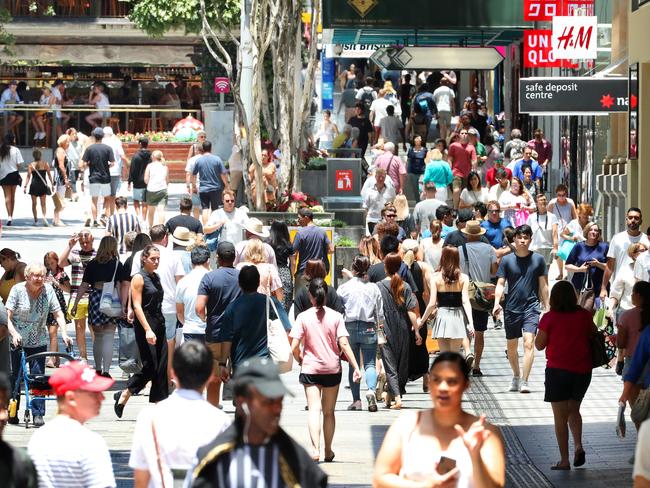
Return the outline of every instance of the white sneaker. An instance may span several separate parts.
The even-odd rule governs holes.
[[[522,381],[520,385],[520,387],[519,391],[522,393],[530,393],[530,389],[527,381]]]
[[[518,377],[513,377],[511,383],[511,385],[509,389],[510,392],[515,392],[519,391],[520,382],[520,378]]]

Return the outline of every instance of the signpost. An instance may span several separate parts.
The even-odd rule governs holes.
[[[564,78],[524,78],[520,79],[519,94],[519,112],[537,115],[606,115],[610,113],[628,111],[628,80],[624,78],[582,78],[578,77]]]
[[[326,56],[326,50],[324,50],[322,56],[322,92],[321,96],[322,104],[322,109],[334,110],[334,92],[335,70],[335,61],[333,57]]]
[[[378,49],[369,59],[386,70],[421,69],[447,69],[452,68],[460,70],[491,70],[500,64],[504,57],[493,47],[466,47],[390,47]]]
[[[214,90],[216,94],[219,94],[219,107],[222,112],[225,109],[224,94],[230,93],[230,82],[229,78],[225,77],[215,77],[214,82]]]

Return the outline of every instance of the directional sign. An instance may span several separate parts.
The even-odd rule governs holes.
[[[520,113],[537,114],[554,114],[563,115],[598,114],[604,115],[615,112],[628,112],[628,78],[583,78],[579,77],[559,78],[537,77],[539,78],[521,78],[519,88],[519,98]]]
[[[426,47],[405,47],[401,48],[383,48],[376,51],[370,59],[381,67],[389,70],[416,69],[434,69],[483,70],[494,69],[503,59],[500,53],[494,48]]]

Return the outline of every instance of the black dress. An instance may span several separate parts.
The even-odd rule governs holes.
[[[45,183],[47,180],[47,170],[42,170],[32,169],[32,177],[28,193],[32,196],[38,196],[36,197],[44,196],[48,194],[48,187]]]
[[[423,324],[423,330],[420,330],[420,335],[423,339],[421,345],[416,345],[415,335],[414,331],[410,330],[409,335],[409,372],[408,376],[410,382],[419,378],[428,372],[429,364],[429,356],[426,344],[426,339],[427,333],[426,324]],[[417,262],[414,262],[410,269],[418,289],[415,295],[419,306],[420,314],[423,314],[426,308],[426,305],[423,298],[424,280],[422,270]]]
[[[142,390],[150,380],[152,384],[150,392],[149,401],[153,403],[166,399],[169,394],[168,389],[167,360],[167,346],[164,317],[162,313],[162,304],[164,294],[160,279],[156,273],[149,274],[141,270],[138,274],[143,277],[144,283],[142,293],[142,308],[149,326],[156,335],[156,344],[150,345],[146,340],[145,330],[137,318],[135,318],[134,330],[142,365],[142,370],[131,377],[128,382],[128,389],[132,394],[136,394]]]

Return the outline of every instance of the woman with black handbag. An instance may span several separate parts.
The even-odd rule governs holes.
[[[545,376],[545,390],[544,401],[551,403],[554,419],[555,431],[561,458],[559,462],[552,466],[551,470],[570,470],[568,437],[570,428],[573,437],[575,449],[573,465],[577,467],[585,464],[585,452],[582,445],[582,420],[579,409],[591,381],[592,365],[591,337],[596,330],[590,313],[578,305],[576,289],[569,281],[558,281],[553,287],[550,297],[550,311],[541,318],[535,344],[538,350],[546,350],[547,362]]]
[[[577,242],[571,251],[566,261],[566,269],[574,274],[571,279],[574,286],[579,293],[579,304],[592,313],[601,306],[600,299],[597,292],[600,288],[606,266],[609,244],[602,241],[602,231],[597,223],[588,223],[583,230],[584,241]]]

